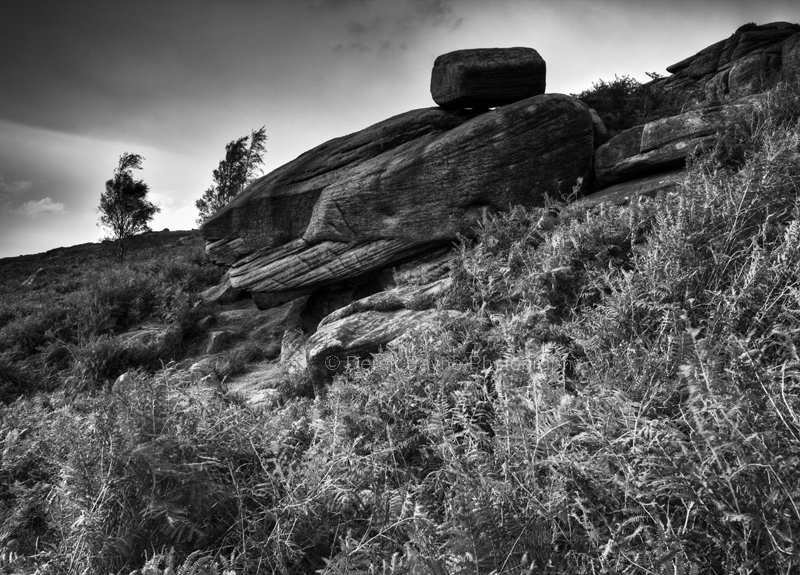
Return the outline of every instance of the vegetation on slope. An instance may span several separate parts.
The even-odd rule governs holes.
[[[9,572],[68,573],[337,573],[449,574],[532,573],[790,573],[800,568],[800,356],[800,100],[796,86],[778,86],[753,119],[747,137],[721,139],[718,148],[695,158],[679,194],[622,207],[553,204],[542,209],[510,211],[484,224],[475,241],[461,246],[451,289],[439,305],[468,313],[433,332],[409,334],[375,357],[371,369],[352,369],[334,381],[323,397],[309,398],[303,376],[287,376],[274,405],[258,410],[229,395],[201,405],[187,393],[187,375],[174,367],[138,372],[124,389],[39,393],[3,406],[0,433],[0,565]],[[29,349],[42,355],[48,341]]]
[[[28,256],[2,261],[0,272],[0,401],[10,401],[22,393],[62,387],[66,379],[72,389],[89,389],[116,377],[129,368],[142,367],[155,368],[179,356],[191,342],[195,322],[210,311],[200,302],[197,292],[215,283],[220,275],[219,270],[207,261],[199,237],[177,232],[164,232],[129,239],[133,262],[126,266],[110,260],[111,243],[55,250],[39,258]],[[123,341],[115,336],[126,329],[146,321],[154,321],[164,325],[163,333],[153,341],[139,344]],[[162,244],[150,245],[160,235],[160,241],[173,244],[166,254]],[[42,266],[29,285],[20,285]]]
[[[682,113],[683,102],[678,94],[665,91],[658,81],[660,77],[657,73],[647,73],[652,81],[643,84],[628,76],[616,76],[613,81],[598,80],[591,88],[573,96],[579,99],[599,114],[612,136],[628,128],[662,118]]]

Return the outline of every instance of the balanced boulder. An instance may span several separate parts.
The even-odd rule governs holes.
[[[459,50],[439,56],[434,63],[431,81],[431,93],[434,100],[439,106],[449,109],[462,109],[467,108],[486,109],[513,103],[545,92],[546,80],[546,64],[537,51],[531,48],[516,47],[512,48],[477,49]]]

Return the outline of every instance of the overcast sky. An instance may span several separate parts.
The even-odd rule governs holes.
[[[226,143],[264,125],[268,136],[265,173],[317,145],[407,110],[433,106],[429,91],[431,66],[438,55],[463,48],[526,46],[536,48],[547,63],[547,92],[578,93],[597,80],[625,74],[646,82],[646,72],[667,73],[664,68],[733,33],[746,22],[800,21],[799,0],[218,0],[0,0],[0,257],[32,253],[102,239],[96,206],[122,152],[138,153],[146,159],[136,175],[151,186],[151,198],[162,210],[151,223],[154,230],[196,228],[194,201],[208,188]]]

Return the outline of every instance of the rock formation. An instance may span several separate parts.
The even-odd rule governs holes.
[[[712,143],[720,132],[738,125],[743,127],[748,113],[752,108],[752,101],[701,109],[639,125],[622,132],[598,148],[595,157],[595,173],[600,184],[609,184],[680,167],[685,164],[686,157],[699,146]]]
[[[455,51],[439,56],[434,63],[431,81],[431,94],[434,101],[444,109],[462,109],[467,108],[486,109],[513,103],[545,92],[546,80],[546,64],[537,51],[531,48],[518,47],[502,49],[476,49]]]
[[[749,24],[740,27],[733,35],[702,50],[695,54],[666,68],[673,75],[656,81],[666,90],[680,93],[689,105],[713,105],[730,101],[762,91],[786,68],[785,73],[797,73],[800,56],[798,45],[800,25],[783,22],[777,22],[763,25]]]
[[[204,295],[209,300],[226,301],[248,292],[261,310],[279,307],[266,327],[274,349],[288,369],[307,369],[319,387],[352,360],[367,357],[410,329],[459,315],[454,310],[435,310],[436,295],[448,287],[449,248],[460,235],[468,235],[485,216],[517,205],[538,206],[549,196],[567,195],[575,188],[600,190],[581,200],[588,204],[625,202],[638,196],[679,189],[687,157],[700,147],[711,145],[722,131],[745,128],[746,119],[764,89],[779,76],[800,76],[800,26],[793,24],[744,25],[731,36],[668,68],[672,75],[652,81],[652,87],[678,96],[684,104],[683,113],[641,124],[611,137],[599,115],[574,97],[545,93],[545,62],[530,48],[462,50],[438,57],[432,70],[431,93],[439,108],[412,110],[350,135],[324,143],[255,182],[201,227],[212,260],[229,268],[221,284]]]
[[[216,262],[232,265],[229,275],[232,288],[265,294],[301,293],[306,289],[341,282],[452,243],[461,234],[467,234],[487,214],[516,205],[542,205],[546,195],[569,194],[574,186],[590,176],[594,140],[591,114],[584,104],[568,96],[554,94],[533,97],[477,116],[434,110],[413,111],[342,139],[321,146],[256,182],[203,225],[202,232],[209,242],[208,252]],[[364,145],[382,133],[387,145]]]
[[[654,121],[625,130],[599,147],[596,152],[594,190],[600,190],[604,201],[624,200],[637,193],[652,195],[658,191],[671,189],[676,186],[687,157],[699,149],[713,145],[720,133],[732,130],[746,130],[746,120],[753,107],[758,105],[759,95],[781,78],[800,77],[800,25],[778,22],[763,25],[748,24],[739,28],[734,34],[667,68],[671,75],[651,81],[650,88],[671,94],[683,103],[684,113]]]

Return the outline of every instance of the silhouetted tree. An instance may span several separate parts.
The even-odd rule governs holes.
[[[140,169],[143,158],[139,155],[125,152],[120,156],[119,163],[114,172],[114,176],[105,183],[105,191],[101,196],[99,208],[100,216],[100,225],[108,229],[113,239],[117,239],[118,245],[117,256],[119,261],[123,261],[125,253],[125,242],[130,236],[149,230],[149,223],[160,209],[146,199],[150,187],[141,180],[134,180],[131,170]]]
[[[265,127],[254,131],[249,135],[230,142],[226,146],[226,155],[212,174],[215,183],[206,190],[203,195],[195,204],[199,212],[198,223],[202,223],[220,209],[226,205],[250,183],[260,175],[260,167],[263,163],[263,154],[267,151],[264,144],[266,140]]]

